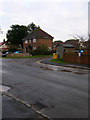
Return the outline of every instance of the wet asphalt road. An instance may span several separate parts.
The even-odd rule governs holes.
[[[88,116],[88,72],[87,70],[83,70],[70,68],[56,67],[45,65],[37,64],[36,61],[41,59],[37,59],[33,58],[35,59],[3,59],[2,64],[2,68],[3,72],[2,77],[2,83],[5,85],[10,87],[11,88],[8,92],[10,93],[17,98],[33,106],[34,106],[34,108],[44,114],[52,118],[87,118]],[[3,109],[3,116],[4,114],[5,116],[4,112],[6,112],[7,110],[4,100],[3,101],[3,108],[5,111]],[[11,112],[10,114],[12,114],[12,109]],[[9,106],[8,109],[10,109]],[[6,118],[8,117],[7,115]],[[22,116],[25,117],[27,116]]]

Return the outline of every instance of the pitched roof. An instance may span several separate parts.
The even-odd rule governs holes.
[[[70,44],[65,44],[67,43],[63,44],[63,47],[68,48],[74,48],[74,45]]]
[[[6,44],[5,40],[4,42],[0,42],[0,46],[4,44],[5,42]]]
[[[34,32],[28,33],[28,35],[22,40],[31,39],[42,38],[49,39],[53,39],[53,37],[44,31],[40,28],[38,26],[38,28],[33,31]]]

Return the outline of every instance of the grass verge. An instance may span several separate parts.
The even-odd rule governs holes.
[[[64,62],[63,59],[52,59],[48,61],[51,62],[63,64],[67,64],[67,62]]]

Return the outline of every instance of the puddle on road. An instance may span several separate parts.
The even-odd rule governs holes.
[[[79,75],[84,74],[85,74],[85,73],[77,71],[73,71],[66,69],[59,69],[58,67],[54,67],[48,68],[50,67],[44,67],[40,66],[40,68],[44,69],[43,70],[56,71],[68,72],[76,74],[81,74]]]
[[[73,72],[76,74],[83,74],[85,73],[77,72]]]
[[[53,69],[46,67],[42,69],[45,70],[53,71]]]
[[[65,72],[71,72],[75,74],[83,74],[85,73],[78,72],[74,72],[67,70],[65,70],[65,69],[60,71]]]
[[[0,85],[0,92],[7,92],[10,88],[10,87],[2,85]]]
[[[68,70],[62,69],[64,70],[60,70],[63,72],[73,72]]]
[[[39,66],[41,67],[39,68],[43,68],[41,69],[46,70],[53,71],[53,69],[46,67]]]
[[[24,65],[33,66],[30,64],[26,64]]]

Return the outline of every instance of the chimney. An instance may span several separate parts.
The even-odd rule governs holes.
[[[40,25],[38,25],[39,30],[40,29]]]
[[[5,39],[3,39],[3,43],[5,43]]]

